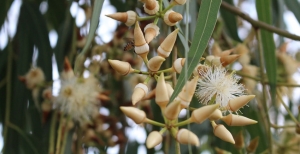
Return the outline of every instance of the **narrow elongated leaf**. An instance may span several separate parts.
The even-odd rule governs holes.
[[[274,103],[276,92],[276,69],[277,63],[276,59],[275,46],[273,36],[274,35],[270,32],[262,29],[260,30],[261,40],[261,44],[263,49],[265,66],[266,67],[267,75],[271,90],[271,96]],[[261,1],[256,1],[256,7],[259,20],[265,22],[269,24],[272,24],[271,7],[271,1],[269,0],[265,0]]]
[[[7,13],[13,1],[14,0],[1,0],[0,3],[0,26],[1,28],[7,16]]]
[[[97,29],[99,22],[100,15],[102,8],[104,0],[95,0],[94,5],[92,16],[90,27],[90,29],[87,39],[86,43],[82,51],[81,51],[84,55],[85,53],[88,49],[89,48],[91,43],[94,38],[96,29]],[[77,68],[78,68],[77,64],[75,64],[75,70],[73,71],[78,72]],[[79,59],[79,56],[78,57]]]
[[[176,96],[178,95],[185,83],[187,79],[192,73],[194,69],[197,65],[198,64],[201,57],[207,46],[209,40],[211,36],[216,23],[217,17],[217,16],[222,0],[202,0],[199,13],[198,16],[197,24],[190,50],[187,57],[186,58],[185,66],[183,68],[182,72],[179,77],[178,82],[171,97],[170,101],[173,101]]]
[[[300,4],[298,0],[286,0],[284,1],[289,10],[293,12],[295,16],[299,23],[300,23],[300,11],[299,7],[300,9]]]
[[[225,24],[227,30],[232,39],[236,40],[234,41],[242,42],[238,34],[237,22],[236,15],[235,15],[232,13],[221,7],[220,10],[221,15]],[[223,0],[225,1],[229,4],[234,5],[233,2],[233,0]]]

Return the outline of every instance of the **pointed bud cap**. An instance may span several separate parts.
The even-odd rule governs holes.
[[[170,84],[168,83],[166,83],[168,94],[169,98],[170,98],[174,90]]]
[[[175,60],[173,64],[173,69],[174,69],[176,73],[180,74],[182,69],[185,62],[185,58],[179,58]]]
[[[147,25],[146,26],[144,29],[145,35],[145,39],[147,43],[151,42],[155,37],[159,35],[159,27],[156,25],[152,23],[151,23]]]
[[[136,124],[140,124],[144,122],[146,120],[146,116],[145,112],[141,110],[134,107],[120,107],[120,108],[124,114],[133,120]]]
[[[210,117],[210,116],[215,110],[219,108],[219,104],[213,104],[211,105],[207,105],[203,107],[197,109],[193,111],[191,116],[190,118],[192,122],[199,123],[199,124],[206,120],[206,119]]]
[[[227,130],[225,126],[221,124],[217,125],[215,125],[217,124],[213,125],[214,131],[214,135],[218,137],[224,141],[229,142],[233,144],[235,144],[235,142],[231,133]]]
[[[161,143],[163,139],[161,134],[157,131],[152,131],[148,136],[146,140],[146,145],[148,149],[152,148]]]
[[[134,105],[145,97],[148,92],[148,88],[145,84],[141,83],[140,83],[136,85],[133,92],[132,97],[132,104]]]
[[[156,87],[156,91],[155,96],[156,94],[155,100],[158,105],[162,108],[165,108],[169,101],[169,98],[167,88],[164,77],[164,75],[162,72],[161,74],[158,78]]]
[[[177,29],[175,30],[167,36],[163,42],[161,44],[157,50],[158,54],[159,55],[165,58],[169,56],[172,50],[176,40],[179,29]]]
[[[245,143],[243,133],[241,130],[237,135],[236,134],[234,138],[235,142],[235,147],[238,149],[244,149],[245,146],[244,141]]]
[[[240,57],[240,55],[234,54],[235,55],[230,55],[221,57],[220,60],[221,63],[223,67],[227,66],[227,65],[232,63]]]
[[[247,148],[247,152],[250,153],[255,153],[256,150],[258,146],[259,142],[259,137],[258,136],[256,137],[250,141],[250,142]]]
[[[173,101],[173,102],[169,104],[166,108],[164,112],[165,117],[170,120],[174,120],[178,118],[178,115],[181,110],[181,102],[179,101]]]
[[[239,97],[238,97],[231,100],[229,102],[227,106],[227,109],[233,111],[231,112],[235,112],[237,111],[242,107],[244,106],[251,100],[256,96],[254,95],[244,95]]]
[[[177,132],[176,139],[177,141],[182,144],[191,144],[195,146],[199,146],[200,144],[198,137],[193,133],[190,131],[186,129],[181,129]]]
[[[143,59],[146,58],[145,55],[146,57],[149,51],[149,45],[147,44],[142,31],[138,23],[139,22],[136,22],[134,30],[134,36],[135,48],[135,52],[143,58]],[[144,56],[141,56],[142,55]]]
[[[178,97],[181,101],[182,99],[182,107],[184,108],[188,107],[189,104],[192,99],[193,96],[196,88],[199,77],[197,76],[195,76],[191,81],[187,81],[187,82],[180,93],[179,92]]]
[[[144,2],[146,3],[143,5],[144,9],[145,12],[150,15],[153,15],[157,13],[159,9],[159,6],[158,1],[154,0],[145,0]]]
[[[117,60],[111,60],[109,59],[108,61],[112,68],[116,71],[122,75],[124,75],[124,76],[132,72],[133,72],[133,70],[131,66],[128,62],[125,62]]]
[[[124,23],[128,26],[132,26],[135,22],[137,17],[136,13],[133,11],[129,11],[125,12],[118,12],[113,14],[107,15],[106,16],[116,20],[120,21]]]
[[[215,121],[221,119],[223,116],[221,110],[217,109],[210,115],[209,119],[212,121]]]
[[[247,125],[256,124],[257,122],[257,121],[250,119],[246,117],[233,114],[229,114],[229,115],[223,117],[222,119],[227,125],[232,126],[243,126]]]
[[[166,59],[160,56],[156,56],[154,57],[153,57],[148,61],[147,66],[148,64],[148,69],[153,72],[155,72],[159,70],[162,64],[165,60]]]
[[[167,25],[172,26],[176,25],[178,21],[182,20],[182,18],[183,18],[181,14],[173,11],[174,10],[169,10],[165,13],[164,17],[164,21]]]

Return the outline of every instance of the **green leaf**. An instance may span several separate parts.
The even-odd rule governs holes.
[[[219,10],[222,0],[202,0],[199,13],[195,32],[188,56],[187,58],[186,56],[186,61],[181,74],[180,75],[178,79],[178,82],[171,97],[170,101],[173,101],[174,99],[179,93],[183,87],[187,79],[192,73],[194,69],[197,65],[198,64],[200,59],[206,48],[215,26],[217,19],[218,10]]]
[[[88,35],[86,43],[82,51],[81,50],[81,54],[86,54],[86,52],[90,46],[91,43],[94,38],[96,29],[97,29],[99,22],[100,15],[102,8],[104,0],[95,0],[93,10],[91,21],[89,34]],[[77,74],[78,70],[77,70],[78,68],[77,64],[75,63],[75,68],[74,70]],[[80,56],[77,57],[80,58]]]
[[[298,0],[286,0],[284,1],[288,9],[293,12],[295,16],[299,23],[300,23],[300,11],[299,7],[300,9],[300,4]]]
[[[7,16],[7,13],[13,1],[14,0],[1,0],[0,3],[0,26],[1,28]]]
[[[276,74],[277,65],[275,49],[275,45],[273,35],[274,34],[270,32],[262,29],[260,29],[261,42],[260,42],[262,46],[264,56],[264,60],[268,79],[271,90],[271,95],[273,103],[275,101],[276,91],[276,78],[277,72]],[[269,0],[264,0],[262,1],[256,1],[256,7],[259,20],[268,24],[272,24],[271,7],[271,1]]]
[[[235,15],[232,13],[228,11],[222,7],[220,8],[220,12],[226,27],[228,32],[232,39],[236,40],[234,41],[242,42],[239,36],[238,35],[238,31],[236,15]],[[234,5],[233,0],[223,0],[229,4]]]

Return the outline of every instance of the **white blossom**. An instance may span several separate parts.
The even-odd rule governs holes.
[[[239,96],[243,95],[244,90],[245,90],[243,85],[236,82],[240,81],[235,77],[235,75],[234,74],[226,75],[227,72],[225,68],[221,66],[215,67],[217,66],[207,66],[206,69],[197,70],[200,76],[195,94],[198,98],[200,102],[206,104],[211,100],[214,95],[216,95],[215,103],[219,103],[221,108],[222,107],[226,107],[229,101],[230,100]]]
[[[60,109],[63,113],[70,115],[73,119],[81,122],[85,121],[89,121],[90,117],[96,112],[98,111],[99,105],[99,101],[97,97],[99,93],[98,82],[94,77],[90,77],[85,79],[83,78],[78,78],[74,76],[74,77],[71,78],[67,80],[62,80],[62,85],[59,94],[56,98],[54,102]]]

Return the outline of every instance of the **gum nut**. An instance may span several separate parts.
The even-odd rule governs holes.
[[[170,98],[174,90],[170,84],[168,83],[166,83],[166,85],[168,93],[169,98]]]
[[[184,144],[191,144],[197,146],[201,145],[200,144],[198,137],[193,133],[190,131],[186,129],[180,129],[177,133],[176,138],[179,143]]]
[[[210,115],[209,119],[213,121],[221,119],[223,116],[221,110],[217,109]]]
[[[152,15],[156,14],[159,10],[159,6],[158,1],[154,0],[145,0],[145,4],[143,5],[144,9],[144,10],[147,14]]]
[[[137,124],[141,124],[142,123],[146,120],[146,116],[145,112],[141,110],[134,107],[120,107],[120,108],[125,115],[131,119]]]
[[[183,19],[181,18],[183,18],[181,14],[176,12],[171,12],[168,17],[168,18],[171,23],[175,23],[181,20]]]
[[[165,117],[170,120],[174,120],[178,118],[178,115],[181,109],[181,102],[177,100],[178,101],[174,101],[167,106],[164,112]]]
[[[134,30],[134,38],[135,46],[144,46],[142,45],[146,44],[146,42],[142,31],[140,27],[138,22],[136,22]]]
[[[146,140],[146,145],[148,149],[152,148],[161,143],[163,139],[161,134],[157,131],[152,131],[148,136]]]
[[[227,66],[227,65],[232,63],[237,60],[240,56],[241,55],[239,55],[233,54],[235,55],[224,56],[220,58],[220,61],[223,67]]]
[[[237,111],[242,107],[245,105],[256,96],[254,95],[245,95],[238,97],[230,100],[227,106],[227,109],[232,110],[230,111],[235,112]]]
[[[157,82],[155,94],[156,95],[155,100],[157,104],[161,107],[166,107],[167,103],[169,102],[169,98],[167,88],[164,77],[164,75],[162,72],[157,81]]]
[[[177,29],[175,30],[166,37],[166,38],[161,44],[157,50],[158,54],[159,55],[165,58],[169,56],[171,51],[172,51],[174,45],[176,40],[179,29]]]
[[[228,115],[223,117],[222,119],[227,125],[232,126],[242,126],[249,125],[257,123],[257,121],[250,119],[246,117],[232,114],[230,114]]]
[[[132,97],[132,104],[134,105],[145,97],[148,92],[148,88],[145,84],[141,83],[140,83],[136,85],[133,92]]]
[[[234,139],[231,133],[226,129],[224,125],[220,124],[218,126],[217,124],[214,128],[214,135],[218,137],[224,141],[229,142],[233,144],[235,144],[235,143]]]
[[[185,62],[185,58],[179,58],[175,60],[173,64],[173,69],[174,69],[176,73],[180,74],[182,70],[183,66]]]
[[[147,64],[150,71],[155,72],[159,70],[162,64],[165,60],[166,59],[160,56],[156,56],[152,58],[148,61],[148,62]]]
[[[152,23],[151,23],[147,25],[146,25],[144,29],[145,35],[145,39],[147,43],[148,43],[154,39],[155,37],[159,35],[159,27],[156,25]]]
[[[186,102],[190,102],[191,101],[195,91],[199,77],[197,76],[195,76],[191,81],[187,81],[187,82],[180,93],[179,92],[178,97],[182,100]]]
[[[111,60],[109,59],[108,61],[112,68],[116,71],[122,75],[124,75],[124,76],[132,72],[134,70],[130,67],[132,66],[127,62],[125,62],[117,60]]]
[[[215,104],[211,105],[207,105],[203,107],[197,109],[192,112],[191,118],[190,118],[192,122],[199,123],[199,124],[206,120],[208,118],[209,118],[212,113],[217,109],[218,109],[219,105],[220,104]]]

